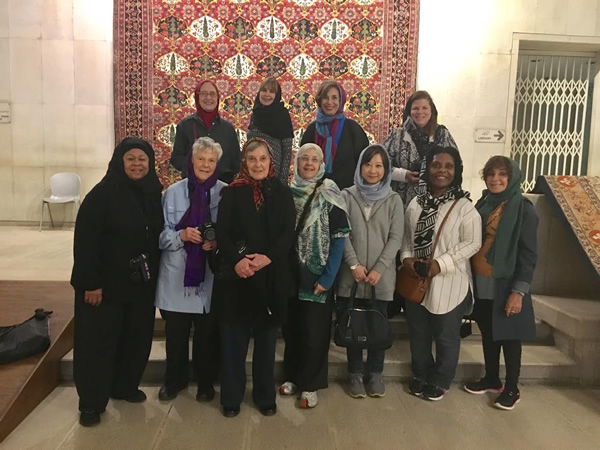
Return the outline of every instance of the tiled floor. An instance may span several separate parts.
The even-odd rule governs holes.
[[[279,413],[273,417],[263,417],[250,403],[248,394],[239,416],[232,419],[222,418],[217,398],[207,405],[194,401],[195,390],[184,391],[174,402],[162,403],[157,400],[158,387],[144,387],[150,399],[144,404],[111,401],[100,425],[92,428],[78,426],[77,397],[74,387],[63,386],[56,389],[0,446],[4,450],[44,449],[321,449],[597,449],[600,445],[600,389],[528,385],[522,386],[523,400],[512,412],[505,412],[492,407],[493,394],[477,396],[462,391],[456,384],[440,402],[429,402],[409,395],[401,383],[388,383],[386,398],[355,400],[346,395],[341,384],[332,383],[328,390],[322,392],[318,406],[311,410],[298,409],[293,398],[278,398]]]

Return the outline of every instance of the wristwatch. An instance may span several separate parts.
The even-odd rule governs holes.
[[[355,270],[360,264],[356,264],[351,266],[350,267],[351,270]]]

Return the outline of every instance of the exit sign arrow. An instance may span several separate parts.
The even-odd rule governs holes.
[[[505,130],[493,129],[476,129],[474,134],[475,142],[484,143],[500,143],[504,142],[505,138]]]

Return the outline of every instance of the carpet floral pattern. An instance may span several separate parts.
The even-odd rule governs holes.
[[[151,141],[157,153],[157,169],[165,187],[178,179],[178,172],[168,165],[176,126],[182,118],[194,111],[193,90],[199,80],[209,78],[215,80],[221,94],[220,110],[223,117],[233,122],[243,143],[255,95],[262,80],[269,75],[276,76],[282,86],[283,98],[289,106],[298,142],[306,126],[316,117],[314,94],[319,84],[326,79],[338,79],[347,91],[346,115],[360,122],[372,141],[382,142],[391,128],[400,124],[402,107],[415,86],[419,2],[408,0],[115,0],[115,127],[117,140],[129,135],[139,135]]]
[[[573,231],[596,271],[600,274],[600,176],[540,176],[537,181],[535,192],[543,193],[555,199]]]

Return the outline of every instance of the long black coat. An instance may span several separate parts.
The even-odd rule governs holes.
[[[354,174],[361,153],[369,144],[368,138],[364,131],[358,123],[346,117],[337,147],[336,154],[333,162],[331,179],[336,182],[340,190],[354,185]],[[315,138],[316,122],[313,121],[307,128],[301,140],[301,145],[308,143],[315,143]]]
[[[536,334],[535,319],[531,296],[529,292],[522,298],[522,308],[520,314],[506,316],[505,309],[506,302],[515,281],[520,281],[531,284],[537,259],[537,237],[538,217],[531,202],[523,198],[523,211],[521,229],[518,244],[518,255],[514,273],[512,279],[495,279],[495,296],[493,302],[493,337],[494,341],[511,339],[526,340],[535,340]]]
[[[85,198],[77,215],[74,237],[74,264],[70,283],[77,291],[94,290],[102,287],[102,300],[107,302],[154,301],[154,297],[159,261],[158,237],[162,229],[163,221],[160,192],[147,199],[145,212],[131,188],[122,184],[113,183],[104,179],[93,188]],[[131,278],[130,260],[143,253],[148,253],[152,281],[147,283],[133,282]]]
[[[291,281],[291,273],[288,258],[294,237],[295,211],[291,190],[275,177],[265,181],[263,186],[264,202],[260,211],[256,210],[251,187],[246,185],[222,189],[223,197],[220,202],[217,223],[217,245],[228,265],[233,266],[242,259],[237,252],[236,242],[245,241],[249,254],[254,253],[266,254],[272,262],[250,278],[230,280],[215,280],[213,295],[213,304],[220,320],[229,320],[238,317],[251,315],[258,320],[270,317],[271,321],[283,322],[287,315],[287,295]]]

